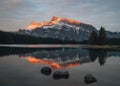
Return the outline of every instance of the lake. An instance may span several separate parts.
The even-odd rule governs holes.
[[[55,86],[53,85],[60,86],[88,86],[86,85],[93,86],[120,86],[120,49],[109,49],[87,48],[83,46],[85,45],[5,45],[1,45],[0,48],[0,86]],[[95,82],[87,83],[85,81],[85,77],[89,75],[92,75],[96,80]],[[54,75],[58,72],[59,72],[58,75]]]

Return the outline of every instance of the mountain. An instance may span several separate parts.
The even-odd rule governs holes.
[[[110,38],[120,38],[120,32],[115,32],[107,31],[106,34],[107,32],[107,37]]]
[[[96,31],[97,32],[96,28],[91,25],[87,24],[74,20],[66,18],[60,18],[53,16],[51,20],[46,22],[39,23],[35,22],[31,22],[25,29],[17,31],[22,34],[28,34],[33,36],[47,38],[45,37],[56,38],[62,40],[69,40],[82,41],[87,40],[92,31]]]
[[[17,32],[21,34],[26,34],[31,35],[37,37],[50,38],[54,38],[62,40],[69,40],[80,41],[78,42],[88,40],[89,37],[92,31],[94,31],[98,33],[98,30],[93,26],[89,24],[84,23],[74,20],[66,18],[59,18],[55,16],[53,16],[50,21],[46,21],[41,23],[39,22],[31,22],[25,29],[21,29]],[[110,38],[120,38],[120,33],[115,33],[108,31],[107,32],[107,36]]]

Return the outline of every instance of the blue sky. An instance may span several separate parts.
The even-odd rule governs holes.
[[[98,29],[101,27],[99,26],[103,26],[107,29],[105,30],[115,31],[119,31],[120,33],[120,0],[0,0],[0,30],[14,31],[19,29],[27,25],[32,21],[41,22],[50,20],[52,16],[65,17],[80,21],[84,22],[85,23],[91,24],[97,28]]]

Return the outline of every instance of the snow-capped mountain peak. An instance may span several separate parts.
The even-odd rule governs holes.
[[[80,22],[72,19],[61,17],[63,18],[59,18],[55,16],[53,16],[50,21],[38,22],[32,22],[28,25],[26,29],[31,30],[32,30],[39,27],[39,28],[42,27],[46,26],[44,27],[49,26],[55,25],[61,22],[68,23],[69,24],[78,25],[82,23]]]
[[[63,18],[61,18],[54,16],[53,16],[50,21],[38,22],[32,22],[23,30],[19,30],[19,33],[23,34],[27,34],[37,37],[50,38],[54,38],[62,40],[70,40],[81,41],[88,40],[89,37],[92,31],[94,31],[98,32],[95,27],[91,26],[93,25],[83,23],[72,19],[61,17]]]

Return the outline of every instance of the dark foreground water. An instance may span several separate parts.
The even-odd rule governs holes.
[[[89,49],[82,47],[79,46],[78,48],[74,46],[75,47],[57,47],[59,48],[54,47],[48,48],[34,48],[34,50],[32,45],[32,48],[23,47],[0,47],[0,86],[56,86],[105,86],[120,86],[120,50],[118,49]],[[96,78],[97,82],[90,83],[86,83],[84,80],[86,75],[87,75],[90,74],[95,78]],[[58,75],[56,78],[54,75],[57,71],[65,73],[67,72],[67,75]],[[48,68],[52,71],[42,72],[40,71],[45,67],[50,67]]]

